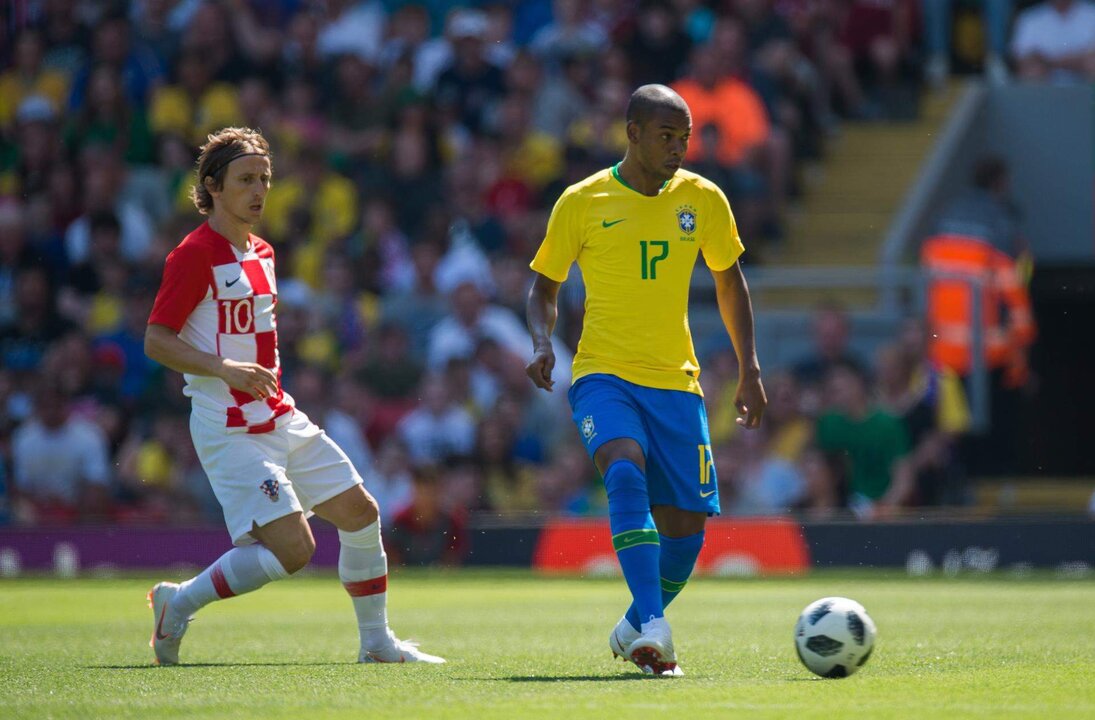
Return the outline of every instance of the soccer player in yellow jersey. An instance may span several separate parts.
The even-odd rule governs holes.
[[[689,107],[677,93],[663,85],[645,85],[633,92],[626,112],[628,147],[623,161],[567,188],[554,207],[543,242],[530,266],[536,273],[526,309],[535,352],[526,370],[535,385],[550,392],[555,359],[550,340],[557,315],[557,294],[574,261],[580,266],[587,292],[584,325],[575,360],[569,397],[576,425],[606,485],[613,544],[634,602],[608,638],[613,653],[631,660],[648,675],[680,676],[670,630],[663,608],[683,589],[702,546],[706,517],[719,513],[717,485],[696,357],[687,319],[688,292],[698,251],[714,276],[720,314],[736,349],[740,370],[735,401],[739,424],[748,429],[759,427],[766,403],[755,346],[751,300],[737,259],[744,250],[726,197],[713,183],[681,168],[692,129]]]

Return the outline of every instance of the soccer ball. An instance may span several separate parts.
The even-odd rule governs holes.
[[[876,639],[876,626],[861,604],[850,599],[841,597],[826,597],[813,602],[802,611],[795,628],[795,645],[799,659],[811,672],[826,678],[844,678],[857,672],[869,659]]]

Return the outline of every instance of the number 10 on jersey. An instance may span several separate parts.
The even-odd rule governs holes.
[[[641,271],[641,277],[645,280],[656,280],[656,267],[657,263],[663,260],[668,256],[669,248],[669,242],[662,240],[640,240],[642,270]]]
[[[246,334],[254,332],[254,311],[251,297],[237,300],[220,300],[221,311],[220,316],[220,332],[224,334]]]

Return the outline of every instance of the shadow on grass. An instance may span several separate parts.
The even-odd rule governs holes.
[[[168,666],[161,666],[153,664],[109,665],[88,665],[83,667],[90,669],[146,670],[181,671],[190,668],[231,667],[299,667],[355,665],[359,663],[352,662],[224,662],[202,663],[190,663]]]
[[[593,682],[616,681],[633,681],[637,680],[652,679],[645,676],[637,674],[615,674],[611,675],[558,676],[513,676],[497,679],[501,681],[512,682]]]

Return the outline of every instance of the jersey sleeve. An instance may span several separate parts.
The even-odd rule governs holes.
[[[744,247],[738,232],[737,226],[727,199],[722,191],[716,186],[712,185],[707,195],[709,199],[708,219],[700,221],[706,226],[700,238],[701,248],[705,261],[710,270],[718,272],[728,269],[733,265],[744,251]]]
[[[190,315],[198,304],[205,297],[210,285],[211,265],[198,246],[183,244],[174,249],[166,258],[161,285],[157,293],[148,323],[162,325],[170,328],[176,333],[180,332]]]
[[[555,205],[550,216],[545,237],[530,265],[531,269],[557,282],[564,282],[567,278],[570,267],[577,257],[581,246],[582,239],[580,209],[580,200],[574,193],[564,192]]]

